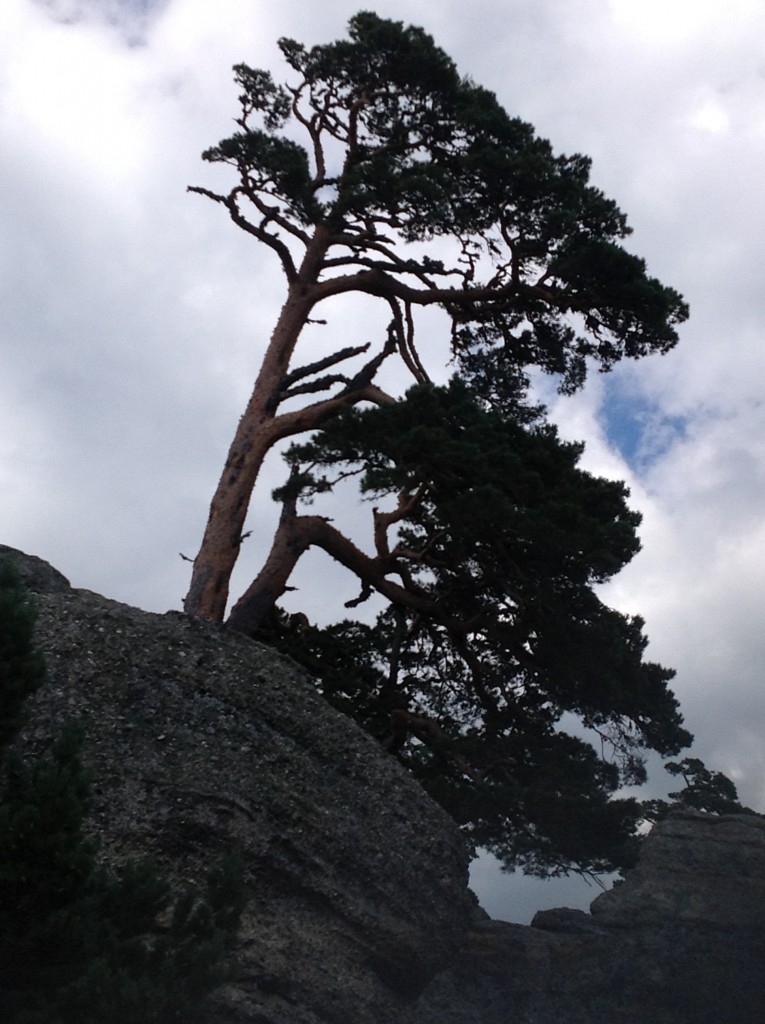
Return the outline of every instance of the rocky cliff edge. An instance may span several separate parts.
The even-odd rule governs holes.
[[[756,1024],[765,1018],[765,821],[761,816],[672,815],[645,840],[639,866],[594,903],[590,914],[564,909],[539,913],[530,927],[491,921],[479,912],[467,887],[468,852],[454,823],[356,726],[325,704],[300,668],[247,638],[173,612],[157,616],[69,586],[67,579],[42,560],[0,545],[0,553],[13,555],[38,606],[37,640],[48,661],[48,679],[33,700],[33,716],[23,739],[29,750],[41,749],[65,720],[78,720],[86,730],[85,756],[94,776],[90,825],[111,862],[149,853],[180,879],[197,879],[222,852],[236,846],[245,857],[249,897],[231,982],[217,998],[215,1024],[650,1024]]]

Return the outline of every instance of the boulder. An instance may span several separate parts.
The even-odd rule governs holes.
[[[421,995],[406,1024],[653,1024],[755,1024],[765,1018],[765,818],[758,815],[716,816],[693,811],[676,811],[658,824],[644,840],[638,865],[619,884],[593,901],[590,913],[562,908],[538,913],[529,927],[488,920],[474,925],[459,957]]]
[[[475,904],[467,889],[469,855],[458,828],[391,757],[344,716],[329,707],[301,668],[263,645],[211,623],[191,619],[179,613],[151,614],[69,586],[64,578],[41,560],[3,549],[14,556],[38,606],[36,638],[48,664],[47,680],[30,703],[33,716],[24,736],[28,750],[41,751],[66,721],[78,721],[85,729],[84,759],[93,774],[90,827],[99,839],[105,861],[115,864],[134,856],[152,855],[178,880],[198,880],[227,849],[239,849],[246,864],[249,900],[238,945],[235,980],[220,997],[220,1020],[265,1024],[369,1024],[395,1020],[425,984],[454,957]]]
[[[98,837],[107,864],[152,854],[177,881],[197,881],[227,849],[243,854],[249,898],[229,985],[216,996],[214,1024],[721,1024],[758,1024],[765,1016],[765,820],[759,815],[714,816],[690,811],[673,812],[644,839],[638,866],[594,902],[590,913],[563,908],[539,913],[530,927],[489,920],[467,889],[468,852],[457,827],[377,744],[324,702],[303,670],[267,647],[217,625],[172,612],[156,616],[69,586],[67,579],[40,559],[1,547],[14,556],[38,606],[37,639],[48,663],[48,679],[30,702],[32,715],[21,744],[31,753],[45,749],[64,721],[76,720],[84,726],[93,798],[88,828]]]

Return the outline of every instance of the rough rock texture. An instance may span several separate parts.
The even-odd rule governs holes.
[[[45,593],[64,593],[71,590],[71,584],[67,578],[43,559],[33,555],[28,555],[6,545],[0,544],[0,558],[8,557],[14,561],[21,575],[27,591],[34,594]]]
[[[375,743],[322,700],[297,666],[247,638],[175,613],[152,615],[82,590],[72,590],[61,575],[40,561],[12,551],[38,606],[37,640],[46,657],[49,678],[32,701],[34,715],[26,734],[27,745],[39,750],[66,720],[79,720],[86,730],[85,759],[94,774],[92,823],[108,858],[117,861],[136,854],[151,854],[179,877],[197,879],[224,850],[236,844],[245,856],[250,900],[241,935],[235,981],[224,994],[218,1020],[266,1024],[366,1024],[395,1020],[424,984],[453,957],[475,905],[467,890],[468,854],[457,827]]]
[[[251,897],[238,950],[235,979],[219,1000],[213,1024],[717,1024],[760,1024],[765,1014],[765,817],[676,813],[646,838],[638,867],[620,884],[594,901],[591,914],[565,909],[540,912],[530,927],[493,921],[478,913],[467,888],[467,855],[456,827],[376,745],[321,700],[299,668],[255,642],[175,613],[152,615],[70,587],[64,577],[41,560],[12,551],[39,606],[38,641],[47,658],[50,678],[37,695],[25,743],[41,748],[65,719],[77,719],[86,727],[88,761],[94,771],[93,827],[112,861],[151,852],[179,877],[193,879],[233,842],[245,853]]]
[[[590,914],[565,908],[538,913],[529,927],[486,920],[472,929],[467,942],[456,962],[424,992],[406,1024],[649,1024],[757,1024],[765,1019],[765,819],[757,815],[714,816],[680,811],[661,823],[645,841],[639,865],[618,886],[595,899]]]

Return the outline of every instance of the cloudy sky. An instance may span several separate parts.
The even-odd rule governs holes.
[[[77,585],[157,612],[180,606],[189,576],[179,553],[195,554],[215,482],[283,292],[278,269],[213,204],[184,190],[189,183],[216,187],[218,170],[199,161],[201,151],[229,133],[236,107],[230,67],[239,61],[280,71],[276,39],[287,34],[310,44],[340,37],[359,0],[215,0],[1,0],[0,34],[0,541],[47,558]],[[633,505],[643,511],[643,551],[607,590],[610,603],[646,617],[652,659],[677,668],[676,691],[697,741],[692,753],[736,779],[742,801],[765,812],[765,633],[761,621],[765,584],[765,291],[763,280],[765,113],[765,8],[759,0],[683,0],[379,0],[377,13],[424,26],[468,74],[565,152],[586,152],[593,158],[593,181],[627,210],[634,232],[629,245],[647,259],[650,271],[685,295],[693,313],[673,354],[620,367],[573,399],[554,400],[551,412],[566,437],[587,440],[586,468],[629,481]],[[483,903],[496,915],[524,921],[537,906],[587,904],[596,891],[569,883],[547,884],[500,876],[484,858],[474,875]],[[327,569],[318,562],[305,568],[300,597],[318,617],[322,597],[312,593],[310,576]],[[255,541],[235,585],[243,588],[262,554]],[[267,498],[247,524],[265,532],[273,511]]]

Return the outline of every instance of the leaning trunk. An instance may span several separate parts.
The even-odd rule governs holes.
[[[223,620],[228,598],[230,578],[238,556],[245,521],[256,480],[268,451],[281,436],[275,422],[282,380],[287,372],[296,344],[316,299],[314,288],[326,248],[324,239],[318,231],[295,280],[290,284],[289,293],[270,341],[248,405],[240,420],[219,482],[212,500],[207,524],[199,552],[195,560],[189,589],[184,602],[185,611],[189,614],[218,621]]]
[[[257,577],[235,605],[227,621],[228,627],[253,636],[271,612],[276,603],[286,589],[289,578],[299,559],[311,544],[310,536],[300,529],[303,521],[295,515],[295,501],[285,504],[269,555]]]

